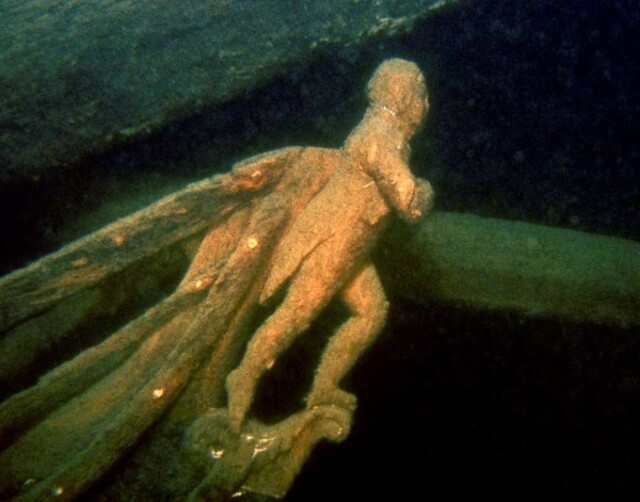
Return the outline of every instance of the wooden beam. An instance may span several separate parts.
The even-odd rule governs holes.
[[[417,228],[397,226],[389,232],[379,251],[379,267],[383,269],[389,286],[396,293],[422,303],[436,300],[483,310],[513,310],[525,315],[622,326],[640,325],[640,244],[632,241],[560,228],[553,228],[527,223],[485,218],[468,214],[434,212]]]

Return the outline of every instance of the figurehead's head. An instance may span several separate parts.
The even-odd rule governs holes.
[[[390,59],[383,62],[376,70],[369,82],[367,88],[369,100],[372,106],[381,107],[394,116],[412,132],[419,127],[428,109],[427,92],[424,76],[415,63],[400,59]]]

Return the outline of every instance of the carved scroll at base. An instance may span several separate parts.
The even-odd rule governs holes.
[[[230,496],[248,491],[279,498],[285,495],[316,444],[323,439],[338,443],[347,438],[351,428],[353,411],[333,405],[315,407],[299,412],[276,424],[266,425],[253,419],[246,422],[241,433],[235,432],[229,422],[226,410],[211,410],[200,417],[191,427],[187,436],[188,446],[202,462],[212,464],[207,475],[190,496],[190,500],[223,500]]]

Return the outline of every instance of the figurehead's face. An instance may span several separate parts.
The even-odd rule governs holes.
[[[424,77],[419,68],[413,63],[400,59],[391,59],[382,63],[375,72],[368,85],[368,96],[372,105],[382,106],[395,116],[413,131],[420,125],[428,109],[427,91]]]

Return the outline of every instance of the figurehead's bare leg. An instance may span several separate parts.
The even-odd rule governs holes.
[[[388,302],[374,266],[369,261],[342,291],[342,299],[352,315],[330,339],[319,364],[311,390],[307,398],[307,407],[328,404],[334,404],[353,410],[357,401],[354,395],[338,388],[339,383],[358,360],[363,353],[377,337],[384,325],[388,309]]]
[[[258,380],[265,371],[271,368],[278,356],[286,350],[300,333],[304,332],[340,288],[339,277],[330,265],[337,263],[327,256],[334,252],[330,246],[320,248],[301,265],[300,269],[292,279],[282,303],[257,331],[249,342],[245,355],[237,369],[231,372],[227,378],[226,385],[228,396],[228,415],[231,426],[238,431],[252,403]]]

